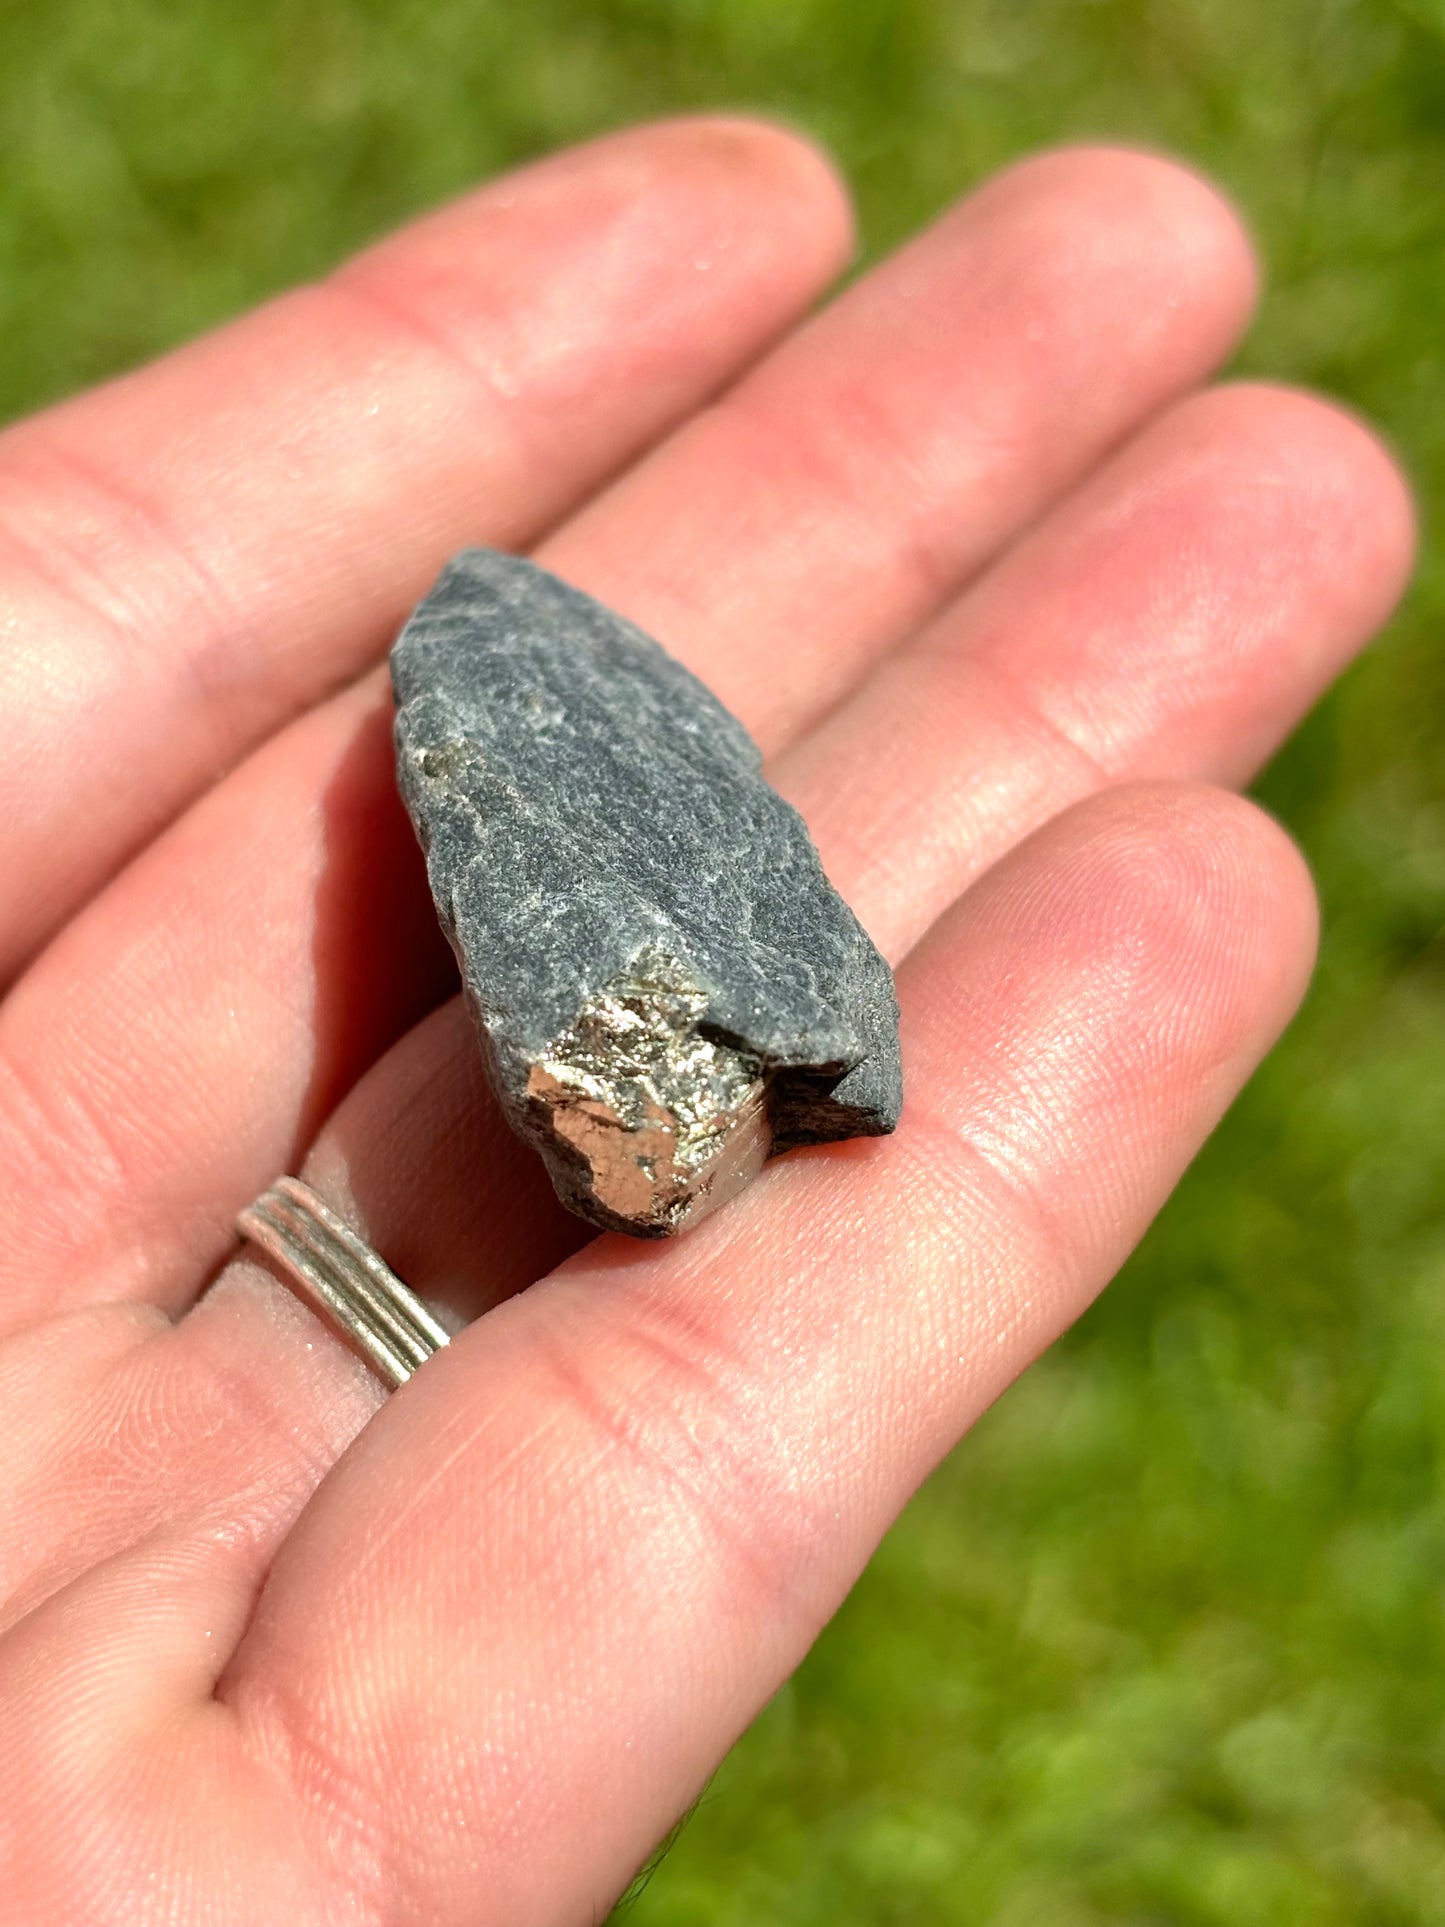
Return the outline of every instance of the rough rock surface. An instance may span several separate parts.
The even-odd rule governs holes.
[[[483,549],[458,554],[412,616],[393,650],[399,783],[425,850],[438,913],[456,951],[490,1075],[512,1126],[544,1155],[562,1201],[597,1225],[652,1237],[675,1232],[740,1188],[770,1155],[799,1145],[893,1130],[902,1100],[897,1007],[890,970],[826,878],[800,816],[762,779],[758,750],[736,719],[684,668],[632,625],[533,564]]]

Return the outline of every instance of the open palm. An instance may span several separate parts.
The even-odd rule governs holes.
[[[0,1372],[0,1919],[9,1926],[538,1927],[595,1921],[817,1634],[909,1493],[972,1420],[1105,1283],[1299,998],[1314,941],[1309,879],[1280,831],[1220,786],[1243,782],[1388,611],[1409,564],[1411,511],[1391,463],[1361,428],[1320,401],[1254,385],[1199,390],[1248,319],[1254,272],[1235,218],[1196,177],[1159,159],[1099,149],[1046,154],[997,179],[812,319],[798,318],[847,255],[848,213],[827,166],[787,134],[710,120],[625,133],[492,185],[247,320],[0,438]],[[584,1239],[490,1105],[392,777],[383,651],[447,554],[469,542],[525,548],[662,639],[744,719],[810,824],[832,878],[899,970],[908,1102],[899,1134],[781,1159],[735,1204],[674,1245]],[[235,1213],[283,1170],[301,1170],[423,1295],[473,1323],[393,1398],[233,1235]]]

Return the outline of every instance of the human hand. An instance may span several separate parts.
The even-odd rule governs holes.
[[[708,399],[796,318],[845,257],[848,218],[828,170],[789,136],[732,122],[643,129],[531,168],[423,222],[318,286],[0,439],[0,875],[0,1173],[0,1916],[6,1923],[468,1927],[594,1921],[816,1635],[908,1494],[964,1429],[1107,1280],[1294,1006],[1309,970],[1314,910],[1304,867],[1276,827],[1218,786],[1245,780],[1391,607],[1409,565],[1411,512],[1391,463],[1361,428],[1322,402],[1256,385],[1197,392],[1247,320],[1254,272],[1234,217],[1188,172],[1132,153],[1052,153],[999,178]],[[792,1155],[677,1244],[584,1241],[490,1106],[393,781],[381,653],[446,554],[469,541],[523,547],[666,642],[753,728],[837,885],[899,969],[909,1101],[898,1136]],[[420,1293],[477,1321],[392,1398],[232,1234],[234,1214],[281,1171],[301,1169]]]

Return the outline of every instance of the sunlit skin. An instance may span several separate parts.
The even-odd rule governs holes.
[[[816,1636],[908,1495],[967,1426],[1106,1283],[1300,998],[1316,941],[1312,888],[1287,837],[1231,788],[1244,782],[1388,614],[1410,566],[1413,517],[1400,477],[1371,434],[1327,402],[1262,385],[1207,386],[1248,323],[1257,276],[1237,217],[1187,169],[1133,152],[1066,150],[1015,166],[817,312],[852,248],[847,201],[830,167],[796,137],[747,122],[647,127],[542,163],[423,220],[318,285],[0,438],[0,1288],[0,1920],[30,1927],[552,1927],[597,1921]],[[741,715],[812,827],[830,874],[899,970],[908,1101],[898,1136],[780,1159],[733,1205],[677,1243],[587,1242],[491,1109],[391,775],[383,650],[450,550],[475,541],[523,548],[659,636]],[[392,1398],[233,1237],[234,1214],[283,1170],[302,1171],[422,1293],[476,1321]]]

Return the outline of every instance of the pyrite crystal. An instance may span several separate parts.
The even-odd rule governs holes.
[[[676,1232],[743,1187],[769,1156],[799,1145],[892,1131],[902,1102],[897,1007],[890,969],[827,880],[801,818],[762,778],[759,752],[738,721],[690,673],[631,624],[533,564],[482,549],[455,556],[392,649],[399,783],[425,851],[438,914],[456,952],[490,1076],[510,1124],[543,1155],[562,1202],[596,1225],[651,1238]]]

